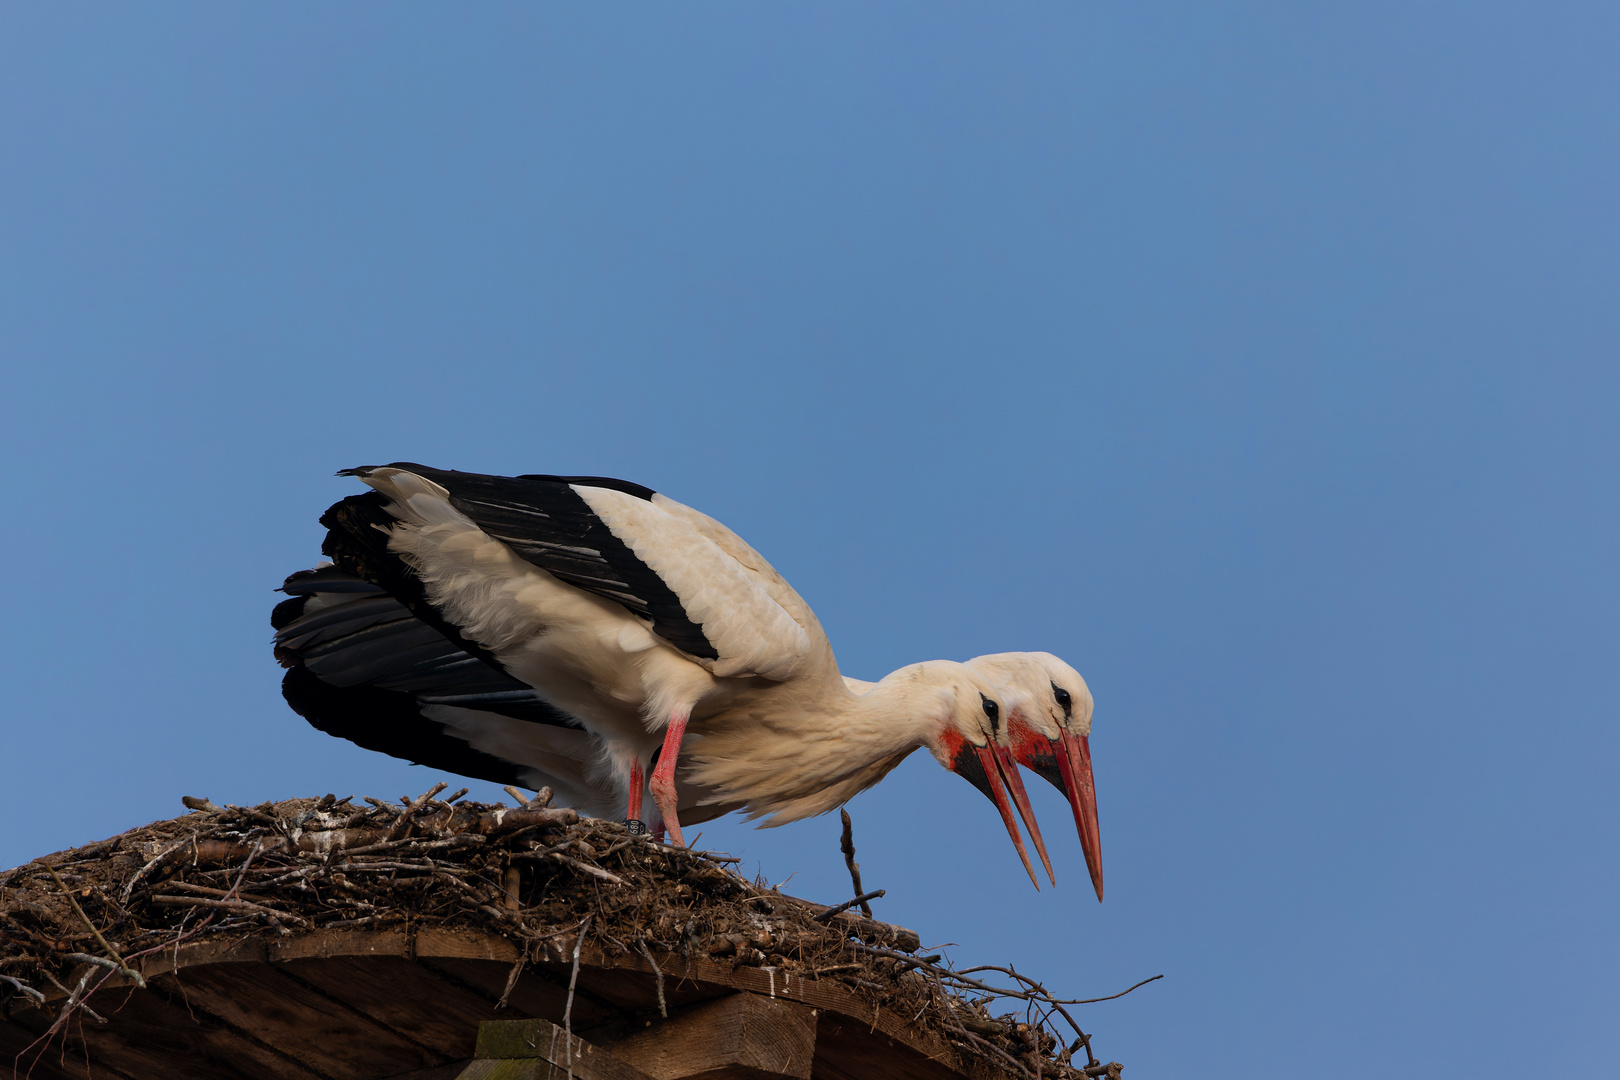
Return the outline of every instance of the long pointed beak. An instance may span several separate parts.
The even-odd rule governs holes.
[[[1091,879],[1099,901],[1103,900],[1103,880],[1100,850],[1100,835],[1093,773],[1088,738],[1063,732],[1058,740],[1050,740],[1062,778],[1064,790],[1070,802]]]
[[[1006,787],[1019,814],[1034,843],[1050,882],[1055,888],[1055,877],[1041,833],[1015,761],[1009,749],[998,744],[991,743],[996,763]]]
[[[998,809],[1014,845],[1033,885],[1039,890],[1038,882],[1016,823],[1003,780],[1003,771],[996,754],[990,746],[973,748],[978,758],[990,788],[990,796]]]

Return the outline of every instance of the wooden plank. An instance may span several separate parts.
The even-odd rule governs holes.
[[[630,1034],[607,1045],[608,1052],[660,1080],[810,1080],[816,1040],[817,1010],[796,1002],[740,993],[686,1007],[663,1022]]]
[[[39,1037],[38,1033],[48,1029],[53,1017],[42,1010],[30,1008],[26,1010],[33,1023],[29,1025],[0,1017],[0,1075],[13,1074],[18,1077],[27,1075],[37,1080],[89,1080],[82,1044],[76,1037],[68,1040],[67,1045],[59,1038],[48,1047],[41,1045],[27,1050]],[[106,1069],[102,1075],[124,1076]],[[27,1057],[19,1057],[26,1049]]]
[[[291,977],[280,964],[237,962],[182,968],[178,982],[187,1002],[264,1041],[282,1049],[334,1080],[364,1080],[381,1075],[407,1072],[443,1063],[441,1058],[387,1027]]]
[[[174,989],[167,977],[151,982],[147,990],[120,989],[95,995],[90,1003],[111,1021],[105,1025],[73,1022],[74,1033],[83,1033],[94,1074],[113,1070],[131,1077],[162,1077],[166,1080],[218,1080],[225,1077],[243,1080],[331,1080],[287,1055],[229,1026],[208,1012],[171,1001],[163,991]]]
[[[419,1068],[471,1057],[478,1024],[497,1016],[493,1002],[443,979],[425,966],[396,955],[314,957],[280,962],[277,966],[305,984],[342,1003],[430,1052]]]
[[[499,934],[479,930],[429,931],[413,937],[400,930],[364,931],[328,930],[295,935],[272,944],[268,955],[273,962],[285,962],[295,974],[397,1030],[408,1031],[413,1039],[452,1057],[468,1057],[478,1022],[498,1017],[492,1006],[500,999],[519,951],[511,940]],[[566,969],[558,982],[556,964],[533,964],[508,997],[508,1007],[523,1015],[549,1015],[555,1002],[566,1002]],[[604,1016],[609,1010],[585,987],[576,992],[575,1012],[585,1024]],[[433,1004],[410,1000],[407,985],[437,996]],[[414,957],[427,962],[414,964],[418,972],[390,961]],[[552,943],[552,954],[560,956],[561,944]],[[555,1017],[560,1018],[562,1005],[555,1006]]]
[[[407,957],[413,954],[412,938],[403,930],[318,930],[294,935],[271,942],[267,949],[267,958],[273,962],[325,957],[374,956]]]
[[[830,1010],[825,1010],[819,1016],[812,1080],[867,1080],[877,1075],[889,1080],[960,1080],[963,1074],[950,1064],[931,1058],[911,1045]],[[983,1075],[996,1075],[986,1070]]]
[[[171,948],[139,958],[138,965],[144,977],[149,981],[178,967],[240,962],[263,962],[267,957],[267,940],[256,937],[216,937],[184,943],[177,949]]]
[[[419,958],[447,958],[489,960],[509,964],[515,961],[519,954],[517,947],[506,937],[479,930],[433,928],[420,931],[415,938],[414,954]]]
[[[542,1019],[487,1022],[480,1026],[477,1041],[477,1059],[514,1061],[532,1058],[552,1065],[550,1070],[536,1070],[537,1079],[571,1075],[577,1080],[651,1080],[649,1076],[613,1054],[576,1036],[569,1038],[563,1028]]]

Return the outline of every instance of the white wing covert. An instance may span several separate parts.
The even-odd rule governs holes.
[[[574,489],[612,533],[678,596],[688,618],[698,625],[718,655],[703,662],[719,677],[757,676],[781,682],[800,673],[812,651],[812,642],[804,626],[772,595],[775,573],[764,563],[767,574],[740,561],[676,511],[688,509],[661,496],[646,500],[617,490],[575,484]]]

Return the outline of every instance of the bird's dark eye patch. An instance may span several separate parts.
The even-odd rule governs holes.
[[[1052,685],[1057,703],[1062,707],[1066,715],[1070,713],[1072,706],[1072,698],[1069,692],[1065,688],[1059,687],[1054,682]]]
[[[985,715],[991,720],[992,730],[996,729],[999,718],[999,707],[997,703],[981,693],[982,707]]]

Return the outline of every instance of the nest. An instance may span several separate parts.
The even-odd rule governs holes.
[[[91,998],[99,986],[142,982],[131,964],[167,948],[221,934],[284,936],[311,928],[474,928],[501,933],[525,951],[560,937],[648,958],[673,954],[776,969],[807,978],[835,979],[1005,1073],[1033,1077],[1119,1076],[1117,1063],[1100,1064],[1066,1006],[1080,1002],[1056,998],[1037,982],[1004,966],[954,969],[939,956],[920,956],[917,934],[849,911],[855,901],[831,909],[749,881],[734,871],[734,856],[667,846],[614,823],[547,806],[548,795],[512,808],[436,797],[444,786],[393,805],[374,799],[297,799],[246,808],[185,799],[194,812],[0,872],[0,1009],[13,997],[60,1004],[57,1029],[78,1009],[95,1019]],[[991,1014],[995,1002],[1015,1004],[1019,1011]]]

